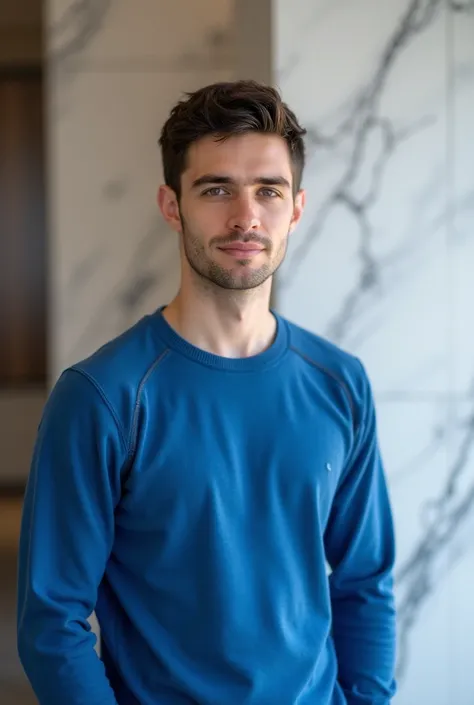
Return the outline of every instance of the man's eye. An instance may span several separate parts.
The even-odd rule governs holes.
[[[278,197],[279,193],[273,189],[269,188],[265,188],[260,190],[260,194],[264,196],[266,198],[271,198]]]
[[[214,196],[219,196],[224,194],[227,192],[221,187],[212,187],[203,192],[203,195]]]

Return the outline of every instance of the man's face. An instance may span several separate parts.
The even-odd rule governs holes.
[[[272,276],[284,259],[289,234],[295,227],[302,214],[304,195],[301,191],[294,198],[291,160],[286,142],[278,136],[255,133],[249,133],[220,141],[207,137],[193,144],[188,152],[187,167],[181,178],[181,198],[178,206],[174,192],[165,186],[160,188],[159,201],[164,217],[182,237],[182,251],[186,264],[200,276],[221,288],[239,290],[256,288]]]

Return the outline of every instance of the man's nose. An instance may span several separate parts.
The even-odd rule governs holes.
[[[258,206],[249,198],[240,198],[234,203],[234,207],[229,220],[229,229],[244,232],[260,229],[260,219],[258,213]]]

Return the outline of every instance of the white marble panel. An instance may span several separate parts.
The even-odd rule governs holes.
[[[175,292],[178,281],[177,238],[163,227],[156,203],[156,194],[162,175],[157,138],[171,107],[184,91],[193,90],[207,83],[228,78],[226,72],[209,72],[172,74],[134,73],[77,73],[70,109],[59,118],[50,129],[51,254],[52,296],[52,326],[53,378],[65,366],[95,350],[102,343],[121,332],[143,314],[166,302]]]
[[[51,61],[66,62],[68,67],[87,69],[118,70],[196,70],[211,67],[217,69],[229,68],[233,49],[231,40],[233,0],[201,0],[194,2],[187,0],[139,0],[135,2],[122,0],[49,0],[48,13],[48,55]]]
[[[474,527],[474,397],[471,404],[441,398],[438,402],[408,402],[378,403],[379,432],[395,515],[398,551],[396,575],[399,634],[399,656],[398,665],[399,691],[395,705],[411,705],[417,703],[470,705],[474,693],[472,671],[468,667],[469,641],[462,625],[474,624],[474,607],[472,603],[472,591],[474,568],[472,538]]]
[[[453,368],[453,387],[462,395],[474,388],[474,2],[460,2],[452,4],[460,9],[452,15],[451,33],[452,69],[450,84],[452,88],[450,111],[452,117],[450,134],[452,155],[451,168],[452,227],[450,241],[450,271],[453,294],[451,300],[453,312],[449,334],[452,344]]]
[[[443,563],[439,563],[440,572],[433,577],[436,592],[443,581],[448,582],[445,604],[449,627],[445,635],[445,662],[448,666],[450,692],[446,702],[462,705],[470,705],[474,700],[474,670],[472,666],[472,635],[474,631],[474,544],[473,540],[474,532],[474,395],[471,391],[469,400],[464,402],[456,400],[449,406],[448,421],[449,434],[447,441],[449,475],[442,496],[442,502],[433,517],[433,529],[432,542],[439,556],[443,554]]]
[[[305,183],[308,193],[307,212],[290,245],[288,256],[279,278],[278,307],[283,313],[362,357],[377,392],[444,393],[449,389],[449,343],[446,334],[450,313],[448,304],[446,134],[446,7],[440,0],[430,2],[361,0],[311,3],[306,0],[296,0],[292,4],[277,0],[275,47],[278,81],[284,96],[308,129],[308,160]]]
[[[447,608],[450,625],[448,647],[446,657],[450,667],[450,675],[454,696],[451,701],[464,705],[470,705],[474,700],[474,671],[472,661],[472,634],[474,634],[474,541],[474,394],[469,402],[458,403],[449,446],[453,467],[452,482],[448,490],[450,511],[445,515],[454,519],[451,524],[455,529],[449,538],[450,546],[448,571],[450,590]],[[446,530],[450,525],[449,521],[445,521]]]

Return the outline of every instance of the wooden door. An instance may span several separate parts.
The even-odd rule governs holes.
[[[47,371],[46,352],[47,328],[47,255],[46,248],[43,89],[41,69],[24,70],[0,71],[0,387],[14,387],[46,382]]]

